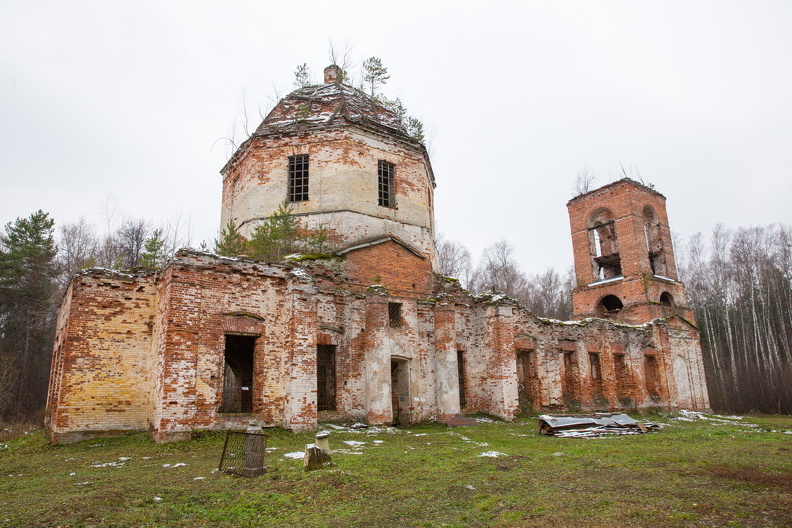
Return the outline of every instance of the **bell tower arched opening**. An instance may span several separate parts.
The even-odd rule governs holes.
[[[598,317],[607,317],[618,313],[624,307],[620,298],[614,295],[607,295],[600,300],[596,307],[595,312]]]
[[[592,213],[588,222],[588,227],[593,280],[602,280],[622,276],[621,261],[614,219],[610,210],[606,208],[599,208]]]
[[[664,248],[660,231],[660,224],[655,210],[647,204],[643,209],[644,229],[650,268],[653,274],[657,276],[667,276],[668,272],[666,252]]]

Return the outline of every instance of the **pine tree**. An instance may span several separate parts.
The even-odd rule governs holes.
[[[225,228],[222,229],[219,240],[215,239],[215,251],[218,255],[227,256],[237,256],[245,254],[247,246],[247,241],[240,233],[233,219],[230,219]]]
[[[423,144],[425,142],[425,138],[423,128],[423,123],[416,118],[412,117],[408,117],[405,123],[405,127],[409,135],[414,139],[418,141]]]
[[[304,64],[298,65],[294,73],[295,77],[294,85],[298,88],[303,88],[311,85],[309,67],[308,69],[307,63],[302,63]]]
[[[388,73],[387,68],[383,66],[380,58],[376,57],[372,57],[363,61],[363,76],[364,82],[368,83],[370,87],[370,94],[374,96],[377,86],[385,84],[390,77]]]
[[[140,256],[139,265],[144,268],[153,270],[162,268],[164,266],[166,259],[165,244],[166,242],[162,235],[161,229],[155,229],[151,237],[147,238],[144,244],[144,248]]]
[[[276,212],[258,225],[252,234],[248,244],[249,254],[254,258],[270,261],[279,261],[284,256],[291,252],[299,250],[298,242],[300,237],[299,227],[296,219],[292,214],[292,207],[284,201],[279,206]]]
[[[9,367],[13,383],[5,385],[12,397],[0,411],[5,417],[28,415],[40,409],[44,403],[54,327],[54,295],[58,270],[55,260],[57,249],[54,242],[54,221],[44,211],[38,211],[27,218],[19,219],[5,226],[5,234],[0,236],[0,363],[5,367]]]

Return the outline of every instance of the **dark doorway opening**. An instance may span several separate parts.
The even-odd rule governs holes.
[[[253,365],[256,336],[225,335],[225,359],[223,385],[223,394],[220,412],[231,413],[253,413]]]
[[[538,383],[538,376],[536,363],[537,357],[535,350],[517,350],[518,399],[521,412],[528,414],[533,412],[535,408],[535,403],[536,391]]]
[[[391,357],[391,385],[392,407],[392,417],[394,425],[406,425],[410,423],[411,419],[409,407],[410,407],[409,394],[409,367],[407,359]]]
[[[465,368],[465,356],[464,351],[457,351],[458,383],[460,408],[464,408],[466,405],[466,397]]]
[[[577,353],[573,351],[563,351],[563,366],[564,370],[562,380],[562,396],[568,409],[572,411],[578,400],[579,394],[579,389],[578,385],[579,373]]]
[[[336,404],[336,345],[317,345],[317,405],[318,411],[334,411],[337,409]]]

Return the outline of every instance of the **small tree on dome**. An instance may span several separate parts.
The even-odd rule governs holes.
[[[294,85],[298,88],[303,88],[311,85],[310,76],[310,72],[306,62],[302,64],[298,65],[294,73],[295,77]]]
[[[372,57],[365,60],[362,65],[363,69],[363,76],[364,82],[368,83],[370,87],[370,94],[374,96],[376,89],[379,85],[384,85],[390,77],[388,73],[387,68],[383,66],[380,58],[376,57]]]

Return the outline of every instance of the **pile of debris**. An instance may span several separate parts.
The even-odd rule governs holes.
[[[641,434],[661,430],[660,424],[638,421],[625,414],[597,413],[593,415],[581,416],[561,416],[539,415],[539,433],[559,437],[597,437],[609,435],[624,435]]]

